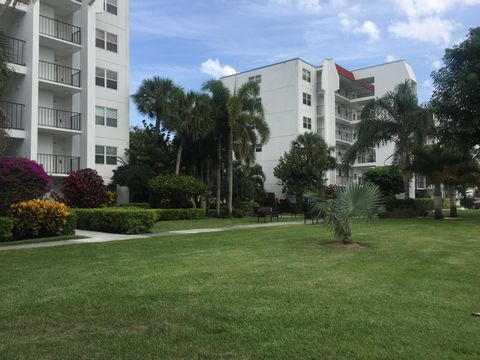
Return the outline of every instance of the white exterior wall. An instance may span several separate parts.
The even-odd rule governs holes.
[[[24,41],[23,51],[24,65],[12,64],[16,75],[9,92],[2,97],[0,101],[6,101],[23,106],[23,127],[8,130],[14,140],[10,155],[30,158],[43,164],[50,176],[57,179],[65,177],[69,170],[75,170],[75,166],[66,166],[70,164],[79,164],[79,168],[95,168],[104,179],[106,183],[110,182],[115,165],[95,164],[95,145],[117,147],[117,156],[123,158],[129,142],[129,0],[118,0],[118,16],[104,12],[104,0],[39,0],[34,4],[27,6],[20,4],[2,19],[0,26],[7,36]],[[80,87],[41,79],[39,60],[80,70]],[[80,28],[81,43],[77,44],[73,41],[61,39],[65,32],[60,31],[51,37],[41,33],[41,15],[53,19]],[[95,86],[95,70],[97,66],[118,72],[118,91]],[[95,105],[118,109],[117,127],[96,126],[95,117]],[[96,48],[96,28],[118,35],[118,53]],[[56,112],[48,113],[48,125],[38,123],[47,117],[41,114],[39,107],[43,108],[67,111],[67,115]],[[80,130],[69,124],[73,124],[75,114],[81,114],[81,125]],[[69,79],[69,75],[58,71],[57,77]],[[49,156],[46,162],[40,153]]]
[[[250,76],[261,75],[261,96],[265,111],[265,117],[271,131],[270,141],[256,155],[256,160],[262,167],[267,178],[265,185],[266,190],[275,193],[277,197],[283,197],[278,181],[273,175],[273,170],[278,163],[279,158],[291,148],[291,143],[298,135],[308,131],[318,132],[323,136],[328,145],[335,148],[335,155],[340,163],[339,154],[353,144],[338,139],[338,131],[354,132],[362,107],[371,100],[393,90],[395,86],[407,79],[416,80],[411,66],[403,60],[352,71],[356,81],[351,83],[340,75],[333,59],[326,59],[320,67],[313,66],[300,59],[294,59],[261,68],[222,78],[225,85],[233,92],[234,88],[246,82]],[[375,149],[375,162],[355,163],[347,174],[340,174],[338,169],[330,171],[326,174],[327,184],[342,184],[360,181],[364,172],[371,167],[391,164],[391,156],[393,152],[392,144]],[[358,82],[372,83],[375,87],[375,92],[364,97],[352,100],[339,96],[336,92],[347,84],[358,91]],[[338,118],[337,109],[340,104],[358,117],[357,121],[346,121]],[[312,118],[312,130],[303,129],[303,116]],[[312,106],[303,105],[303,92],[311,95]],[[311,72],[311,83],[302,79],[303,68]],[[359,93],[367,91],[361,87]]]

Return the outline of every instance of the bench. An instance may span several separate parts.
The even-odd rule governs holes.
[[[279,212],[275,211],[273,211],[271,207],[261,207],[259,208],[258,208],[256,213],[257,217],[257,222],[260,222],[260,219],[263,218],[265,223],[268,217],[270,218],[270,222],[272,222],[274,217],[275,219],[276,217],[278,223],[279,219]]]
[[[318,211],[312,211],[308,212],[305,212],[304,215],[304,224],[308,223],[307,222],[307,220],[311,220],[313,225],[314,223],[314,222],[318,224],[319,220],[319,215]]]

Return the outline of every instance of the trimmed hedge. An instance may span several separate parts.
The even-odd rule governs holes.
[[[156,214],[147,210],[135,208],[120,208],[110,207],[112,208],[90,209],[77,209],[73,210],[77,217],[77,229],[95,231],[116,233],[123,234],[137,234],[146,233],[150,231],[154,225],[156,218]]]
[[[128,204],[120,204],[114,205],[114,207],[127,208],[135,208],[150,209],[150,207],[149,203],[130,203]]]
[[[383,200],[385,210],[386,211],[379,216],[386,218],[410,218],[418,216],[427,216],[433,211],[434,207],[434,200],[430,198],[414,199],[397,199],[394,197],[385,197]]]
[[[8,241],[12,239],[13,235],[12,231],[13,229],[13,221],[8,217],[0,217],[0,242],[4,241]]]
[[[189,209],[151,209],[150,211],[156,215],[156,221],[177,220],[183,220],[200,219],[205,216],[204,209],[191,208]]]
[[[75,230],[77,227],[77,216],[74,212],[70,212],[67,216],[66,222],[59,234],[60,235],[75,235]]]

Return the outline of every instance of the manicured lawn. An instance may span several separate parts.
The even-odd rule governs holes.
[[[61,235],[63,236],[58,236],[43,238],[32,239],[17,241],[0,242],[0,247],[4,246],[17,245],[30,244],[46,242],[57,241],[67,240],[82,239],[86,238],[85,236],[71,235]]]
[[[356,250],[328,248],[331,238],[324,226],[298,225],[197,235],[189,235],[0,253],[0,359],[7,359],[415,359],[480,359],[480,319],[469,315],[480,308],[480,212],[461,213],[461,220],[381,220],[376,226],[358,225],[354,226],[354,240],[367,245],[366,249]]]
[[[242,225],[257,224],[257,217],[231,218],[226,219],[210,217],[209,218],[189,220],[163,221],[157,222],[152,232],[156,233],[163,232],[181,230],[200,229],[235,226]],[[303,221],[303,215],[297,215],[297,217],[289,216],[285,216],[279,219],[279,222]],[[264,223],[264,219],[260,219],[260,223]],[[270,219],[267,219],[267,223],[269,223]],[[276,218],[272,220],[276,223]]]

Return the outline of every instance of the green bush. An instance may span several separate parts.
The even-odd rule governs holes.
[[[434,200],[431,198],[418,198],[420,199],[415,199],[416,208],[416,212],[417,216],[428,216],[434,209]]]
[[[385,196],[392,196],[403,192],[403,179],[400,172],[398,168],[393,166],[384,166],[382,167],[376,167],[368,170],[364,175],[365,181],[372,183],[378,186],[384,195]]]
[[[60,235],[75,235],[75,230],[77,227],[77,217],[75,213],[71,211],[67,216],[65,225],[63,227],[59,234]]]
[[[131,203],[127,204],[118,204],[113,207],[117,207],[126,208],[124,207],[131,208],[136,208],[149,209],[150,207],[149,203]]]
[[[451,202],[449,198],[445,198],[444,200],[443,198],[443,209],[450,209],[451,203]]]
[[[407,218],[419,216],[427,216],[434,208],[434,204],[433,199],[429,198],[415,199],[397,199],[392,196],[383,198],[385,212],[380,216],[386,218]]]
[[[233,216],[235,217],[239,217],[239,218],[247,216],[254,216],[255,214],[255,209],[259,207],[259,204],[253,201],[241,201],[240,203],[239,201],[233,212]]]
[[[204,218],[205,214],[203,209],[192,208],[190,209],[153,209],[149,211],[153,212],[156,216],[156,221],[177,220],[184,220],[197,219]]]
[[[191,208],[195,206],[192,203],[192,199],[196,199],[200,196],[206,194],[208,189],[205,184],[204,184],[196,178],[191,176],[162,175],[154,178],[149,181],[150,201],[151,208],[166,208],[170,209],[183,208]]]
[[[4,241],[8,241],[12,239],[13,233],[12,234],[13,228],[13,221],[8,217],[0,217],[0,242]]]
[[[84,230],[107,232],[123,234],[135,234],[146,233],[150,231],[154,225],[156,218],[155,214],[148,210],[136,208],[120,208],[110,207],[112,208],[90,209],[75,209],[74,212],[77,217],[77,228]]]

